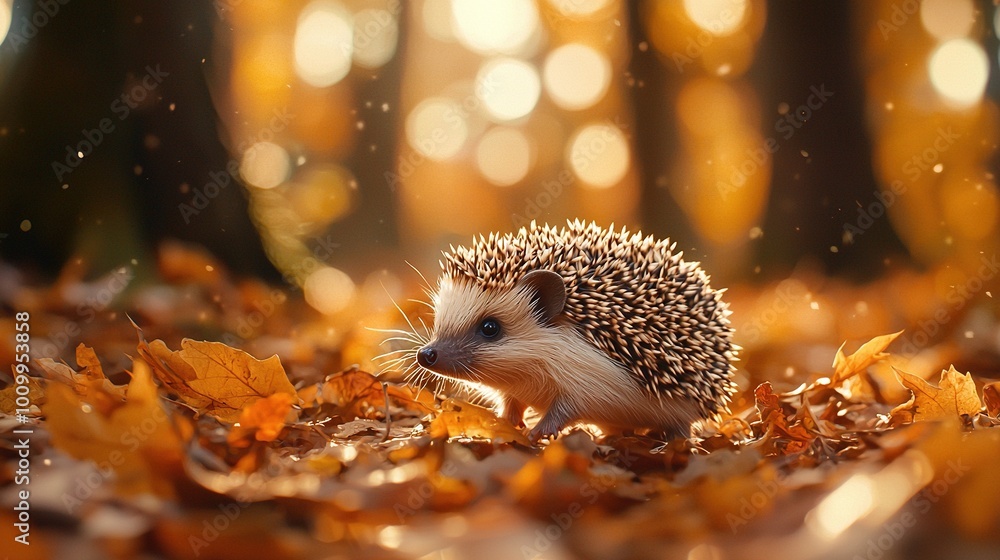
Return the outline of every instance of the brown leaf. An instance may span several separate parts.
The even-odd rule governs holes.
[[[126,390],[124,386],[114,385],[105,375],[94,350],[81,343],[76,349],[76,359],[81,370],[77,372],[67,365],[47,358],[40,358],[35,362],[42,370],[45,376],[49,379],[63,383],[72,388],[77,395],[87,398],[89,403],[105,414],[124,403]]]
[[[171,351],[160,339],[147,344],[140,331],[139,354],[153,366],[154,373],[161,382],[184,402],[196,410],[213,415],[226,422],[236,422],[244,409],[260,399],[279,393],[285,393],[295,398],[296,393],[276,355],[261,361],[242,351],[217,342],[182,340],[180,351]]]
[[[919,377],[894,368],[900,382],[913,393],[908,402],[894,408],[891,413],[894,421],[899,422],[921,421],[965,415],[974,415],[980,412],[982,405],[977,393],[974,381],[969,373],[963,374],[951,367],[947,370],[943,369],[938,388]]]
[[[1000,382],[993,382],[985,385],[983,391],[983,400],[989,416],[995,418],[1000,417]]]
[[[830,384],[835,385],[865,370],[871,365],[889,356],[884,351],[892,341],[896,339],[903,331],[899,332],[878,336],[863,344],[859,349],[849,356],[845,355],[843,351],[846,341],[838,350],[833,363],[834,373]]]
[[[499,418],[489,409],[455,399],[447,399],[442,403],[441,412],[431,423],[430,432],[432,437],[437,438],[468,436],[466,437],[487,439],[496,443],[515,442],[525,446],[531,446],[527,437],[513,426],[509,421]]]
[[[28,410],[25,414],[29,416],[33,416],[38,414],[38,409],[31,406],[39,406],[43,403],[45,399],[43,387],[39,379],[31,376],[26,376],[28,381],[24,384],[28,389],[28,394],[22,397],[22,401],[26,397],[29,404]],[[17,384],[13,384],[0,391],[0,412],[13,416],[16,410],[26,408],[18,405]],[[13,375],[16,379],[18,375],[12,365]]]

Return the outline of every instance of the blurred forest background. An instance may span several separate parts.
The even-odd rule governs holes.
[[[53,275],[71,255],[89,258],[91,275],[136,259],[141,265],[158,240],[176,239],[203,245],[239,272],[289,280],[324,292],[348,289],[375,269],[397,268],[402,259],[431,268],[439,248],[486,230],[512,230],[532,219],[554,223],[575,217],[631,225],[678,241],[724,280],[782,277],[805,258],[830,273],[868,279],[899,262],[929,267],[947,260],[972,266],[997,245],[997,11],[989,1],[949,0],[806,3],[747,0],[618,2],[607,0],[422,1],[364,0],[285,2],[259,0],[176,3],[0,0],[0,235],[1,256]],[[335,309],[342,300],[315,303]]]

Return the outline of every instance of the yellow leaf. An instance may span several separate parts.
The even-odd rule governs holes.
[[[892,416],[895,421],[920,421],[965,415],[973,415],[979,413],[982,406],[971,373],[961,374],[951,365],[950,369],[942,371],[939,387],[935,387],[919,377],[899,370],[895,370],[901,383],[913,393],[910,401],[893,409]]]
[[[35,417],[38,413],[38,408],[32,409],[32,405],[39,406],[44,402],[44,392],[40,381],[36,377],[26,376],[28,381],[24,384],[28,390],[28,395],[17,395],[18,384],[13,384],[0,391],[0,412],[13,416],[18,408],[27,408],[30,410],[24,414]],[[17,400],[20,396],[22,405],[27,398],[28,407],[19,406]],[[18,375],[14,370],[13,375],[16,379]]]
[[[871,365],[889,356],[884,351],[892,341],[904,331],[899,332],[878,336],[865,343],[855,352],[851,356],[846,356],[843,351],[846,341],[838,350],[833,363],[834,373],[830,384],[835,385],[865,370]]]
[[[95,352],[90,348],[81,343],[76,349],[76,357],[78,365],[81,369],[77,372],[67,365],[47,358],[42,358],[35,361],[48,379],[61,382],[71,387],[78,396],[86,398],[91,405],[99,408],[102,413],[108,413],[115,408],[122,405],[125,400],[125,387],[114,385],[105,375]]]
[[[430,430],[432,437],[456,437],[463,436],[487,439],[497,443],[514,442],[530,447],[529,439],[508,421],[497,417],[491,410],[468,403],[454,399],[447,399],[442,403],[441,412],[431,423]]]
[[[93,461],[104,478],[98,483],[108,483],[113,473],[120,492],[127,494],[151,492],[169,496],[173,492],[163,475],[169,472],[180,472],[183,452],[179,439],[159,399],[147,365],[140,360],[136,360],[132,379],[128,386],[126,403],[111,410],[102,412],[92,401],[94,395],[80,396],[69,387],[61,383],[49,384],[46,401],[42,408],[53,445],[78,459]]]
[[[196,410],[213,415],[226,422],[237,422],[242,410],[260,399],[279,393],[285,393],[295,398],[296,393],[276,354],[265,360],[259,360],[240,350],[221,343],[183,339],[180,351],[171,351],[160,339],[148,344],[141,339],[138,349],[141,356],[152,364],[154,373],[161,382],[184,402]]]

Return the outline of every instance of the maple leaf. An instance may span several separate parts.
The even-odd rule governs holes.
[[[173,429],[170,417],[162,406],[148,366],[141,360],[135,360],[133,368],[132,379],[127,387],[125,403],[110,410],[102,410],[95,405],[96,394],[80,395],[67,385],[59,383],[48,386],[46,403],[42,405],[53,445],[78,459],[94,461],[102,472],[115,471],[118,490],[125,494],[148,492],[169,496],[173,491],[162,474],[179,471],[183,452],[177,432]]]
[[[277,355],[261,361],[238,349],[216,342],[182,339],[180,351],[172,351],[159,339],[147,344],[139,330],[140,341],[138,348],[139,354],[152,365],[155,376],[185,403],[200,412],[208,413],[226,422],[233,423],[239,419],[243,409],[260,399],[279,393],[285,393],[295,398],[296,393],[283,368]]]
[[[894,408],[891,412],[893,421],[906,423],[965,415],[975,415],[983,408],[970,373],[961,374],[951,366],[947,371],[943,369],[938,388],[919,377],[894,368],[900,383],[911,391],[911,397],[909,401]]]
[[[518,443],[527,447],[530,443],[525,435],[515,428],[509,421],[499,418],[489,409],[455,399],[446,399],[442,404],[440,413],[432,422],[430,428],[431,436],[435,438],[468,436],[467,437],[488,439],[496,443],[513,442]]]
[[[875,337],[862,345],[859,349],[849,356],[846,356],[843,350],[846,340],[838,350],[833,363],[834,373],[831,379],[831,384],[835,385],[864,371],[871,365],[889,356],[884,351],[892,341],[896,339],[903,331]]]

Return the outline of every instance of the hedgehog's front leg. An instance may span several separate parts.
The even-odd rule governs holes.
[[[578,418],[570,405],[560,398],[556,398],[540,421],[529,433],[529,438],[532,442],[536,442],[543,437],[548,436],[555,436],[568,424]]]
[[[503,399],[503,417],[516,427],[523,425],[523,417],[526,406],[522,402],[509,395]]]

